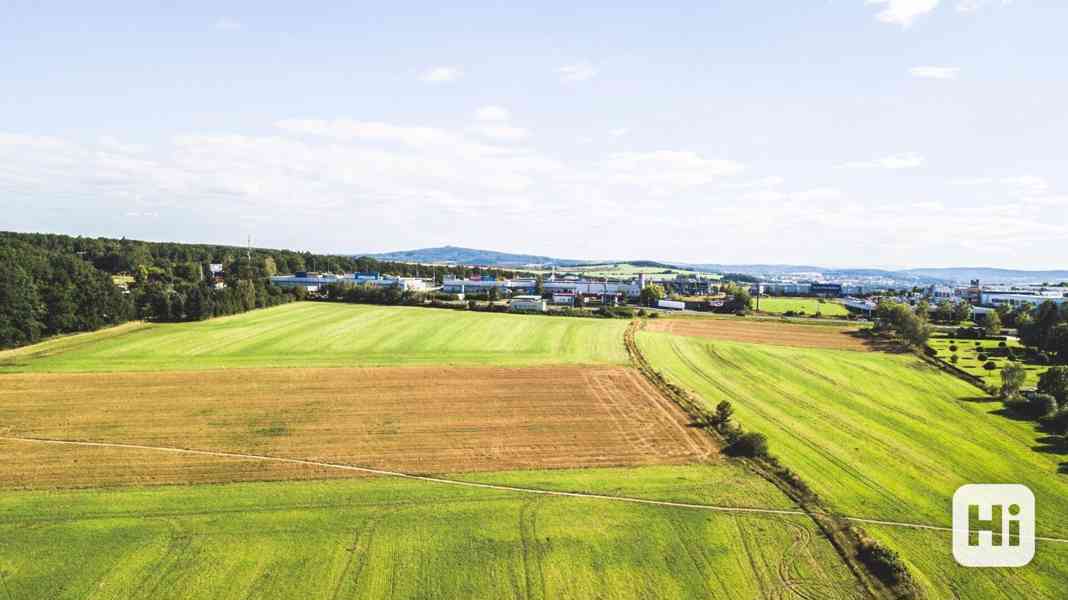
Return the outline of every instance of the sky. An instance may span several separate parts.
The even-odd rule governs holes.
[[[670,2],[334,2],[49,3],[0,1],[0,229],[158,240],[243,244],[336,253],[363,253],[451,245],[573,258],[645,259],[709,263],[779,263],[850,267],[982,266],[1041,269],[1068,268],[1068,43],[1064,35],[1068,4],[1059,0],[757,0]]]

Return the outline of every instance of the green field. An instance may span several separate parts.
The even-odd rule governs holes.
[[[987,385],[999,388],[1002,382],[1001,370],[1011,362],[1005,357],[993,355],[999,348],[1000,340],[973,340],[948,336],[932,336],[927,344],[937,352],[937,358],[959,368],[972,375],[982,378]],[[1048,367],[1022,363],[1027,373],[1026,386],[1036,386],[1039,377]],[[979,360],[978,354],[988,354],[988,361],[995,362],[996,368],[988,371],[983,366],[986,361]],[[1019,341],[1013,339],[1005,342],[1010,348],[1023,348]],[[959,357],[955,364],[950,360],[954,353]],[[950,346],[957,346],[957,351],[950,350]]]
[[[324,598],[606,598],[714,598],[795,597],[787,590],[799,590],[824,598],[849,598],[853,578],[807,517],[736,514],[578,498],[556,498],[391,479],[299,483],[263,483],[59,492],[27,492],[0,496],[0,568],[5,600]],[[778,490],[724,462],[716,466],[480,474],[479,481],[742,506],[790,507]]]
[[[623,320],[572,318],[470,312],[440,309],[303,302],[195,323],[136,323],[88,334],[63,337],[22,349],[0,352],[0,372],[67,371],[168,370],[247,367],[314,367],[428,364],[516,366],[542,364],[622,364],[628,360],[621,341],[627,323]]]
[[[740,424],[769,436],[771,449],[835,509],[846,514],[950,526],[950,500],[955,489],[964,483],[1025,483],[1037,497],[1038,535],[1068,538],[1068,480],[1057,472],[1066,455],[1060,444],[1037,431],[1033,423],[1017,421],[1000,414],[1001,405],[986,398],[976,388],[909,355],[763,346],[642,332],[638,341],[650,362],[672,380],[698,393],[710,407],[725,398],[734,404]],[[1068,578],[1068,546],[1040,545],[1038,560],[1026,569],[989,571],[982,574],[958,568],[948,559],[948,539],[903,534],[887,537],[938,597],[997,597],[987,585],[1004,585],[1006,590],[1034,586],[1027,598],[1063,598],[1063,584]]]
[[[828,317],[841,317],[849,314],[844,305],[833,301],[815,298],[799,297],[770,297],[764,296],[759,299],[759,307],[760,311],[773,314],[781,314],[791,311],[809,316],[819,314]],[[756,305],[756,299],[754,299],[754,308]]]

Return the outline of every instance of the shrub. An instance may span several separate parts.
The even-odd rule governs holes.
[[[1007,342],[1003,341],[1002,341],[997,345],[1001,348],[1006,348],[1008,347]]]
[[[948,349],[952,352],[957,352],[958,350],[958,346],[954,344],[951,344]]]
[[[767,438],[764,434],[753,432],[740,434],[735,441],[727,448],[727,452],[731,455],[735,456],[752,457],[766,457],[768,454],[768,445]]]
[[[939,351],[929,346],[925,347],[924,351],[927,356],[933,357],[937,357]]]
[[[996,363],[993,361],[989,361],[989,360],[983,364],[983,368],[986,370],[991,371],[996,369],[997,367]]]
[[[981,362],[986,361],[990,358],[989,357],[986,353],[982,353],[978,354],[977,359]]]
[[[912,584],[911,577],[897,553],[873,540],[869,539],[861,539],[858,557],[881,581],[892,586],[902,584]]]
[[[957,354],[953,354],[950,358],[951,362],[955,364],[958,363],[959,359],[959,357]]]
[[[1039,418],[1047,417],[1056,413],[1058,409],[1058,404],[1056,399],[1052,395],[1039,393],[1040,394],[1032,394],[1028,399],[1029,408],[1032,415]]]

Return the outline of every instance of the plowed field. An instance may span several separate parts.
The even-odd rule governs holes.
[[[235,452],[351,464],[417,473],[692,463],[714,452],[710,442],[687,424],[687,418],[632,369],[619,367],[455,368],[412,368],[251,369],[186,372],[87,374],[11,374],[0,379],[0,435],[131,444]],[[342,477],[359,474],[297,465],[122,449],[51,446],[0,441],[6,467],[0,470],[0,486],[26,488]]]
[[[856,328],[821,325],[803,325],[772,321],[760,321],[744,319],[697,318],[693,319],[673,318],[649,321],[646,329],[688,336],[762,344],[799,347],[868,351],[876,349],[865,338],[858,336]]]

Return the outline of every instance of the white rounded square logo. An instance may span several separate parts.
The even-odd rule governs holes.
[[[1030,489],[1023,485],[1015,484],[971,484],[960,487],[953,496],[953,556],[960,565],[968,567],[1021,567],[1029,564],[1035,554],[1035,499]]]

